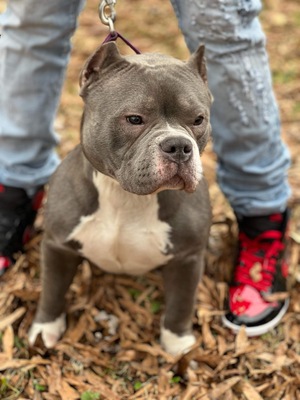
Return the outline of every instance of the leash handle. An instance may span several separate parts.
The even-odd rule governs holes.
[[[107,42],[115,41],[119,38],[129,47],[137,54],[141,54],[141,52],[129,41],[119,33],[116,31],[112,31],[114,32],[110,32],[106,38],[104,40],[102,44],[109,43]]]

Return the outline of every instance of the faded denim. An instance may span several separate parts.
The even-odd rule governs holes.
[[[280,138],[280,125],[278,111],[272,88],[264,37],[257,17],[262,5],[259,0],[171,0],[189,49],[193,52],[200,43],[205,43],[210,87],[215,99],[212,111],[214,147],[218,157],[218,182],[236,213],[240,215],[262,215],[284,210],[290,193],[286,175],[289,164],[289,153]],[[37,185],[44,184],[55,169],[59,161],[54,149],[59,139],[52,128],[70,51],[70,39],[76,27],[77,17],[82,7],[81,0],[9,0],[7,11],[0,16],[1,33],[0,48],[0,182],[7,185],[26,188],[29,192]]]
[[[219,185],[236,213],[241,216],[266,215],[285,210],[290,191],[287,179],[287,171],[290,161],[289,152],[281,140],[279,114],[272,87],[270,72],[265,46],[265,37],[258,19],[258,15],[261,9],[261,1],[254,0],[171,0],[188,47],[192,53],[200,43],[205,43],[208,72],[208,82],[214,98],[211,116],[212,121],[214,149],[218,157],[217,177]]]
[[[70,39],[76,27],[76,20],[82,6],[81,2],[77,0],[10,0],[7,4],[7,11],[0,16],[1,35],[0,45],[0,183],[10,186],[21,187],[31,192],[38,185],[45,184],[58,165],[59,159],[54,149],[60,140],[54,131],[53,124],[59,101],[62,86],[71,48]]]

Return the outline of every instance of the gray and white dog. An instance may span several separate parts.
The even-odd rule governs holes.
[[[81,95],[85,104],[81,127],[81,143],[65,158],[50,182],[45,220],[45,232],[42,244],[42,291],[37,313],[29,334],[29,340],[32,345],[40,333],[46,347],[53,347],[66,329],[65,314],[65,295],[82,260],[86,259],[109,273],[138,275],[162,266],[166,305],[161,327],[161,344],[170,354],[179,354],[187,351],[196,342],[192,330],[192,320],[196,290],[200,278],[210,225],[211,213],[207,187],[203,174],[200,156],[210,135],[211,129],[209,117],[212,98],[207,85],[203,45],[185,62],[164,55],[150,54],[121,56],[114,42],[103,45],[88,59],[80,76]]]

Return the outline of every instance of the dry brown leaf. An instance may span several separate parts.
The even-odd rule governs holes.
[[[137,352],[134,350],[128,349],[130,350],[122,350],[118,353],[117,357],[119,361],[128,362],[136,360],[137,356]]]
[[[62,400],[58,398],[59,397],[49,393],[44,393],[43,396],[44,399],[47,400]],[[26,400],[28,400],[27,398]]]
[[[3,314],[3,316],[10,313],[11,311],[12,304],[14,300],[14,296],[12,294],[5,292],[1,292],[0,295],[0,301],[1,317]]]
[[[33,288],[24,288],[26,289],[15,290],[12,292],[16,298],[22,299],[22,301],[32,301],[37,302],[40,294],[40,290],[36,290]]]
[[[262,353],[257,353],[259,354],[253,353],[249,354],[248,357],[249,358],[260,360],[267,361],[265,362],[272,363],[274,360],[275,355],[271,353],[264,352]]]
[[[220,335],[218,335],[217,338],[218,352],[221,357],[227,350],[227,345],[226,341],[224,337]]]
[[[224,394],[222,397],[222,400],[234,400],[235,398],[235,397],[232,390],[230,389],[228,389]]]
[[[23,359],[17,359],[19,360],[14,359],[3,362],[0,366],[0,371],[4,371],[4,370],[13,368],[14,369],[22,368],[26,366],[35,366],[40,364],[44,364],[45,365],[50,364],[50,360],[45,360],[39,357],[34,357],[29,360]]]
[[[158,391],[159,395],[161,398],[163,400],[164,398],[167,399],[166,393],[169,388],[169,383],[172,376],[172,373],[165,368],[161,368],[163,369],[160,369],[158,377]]]
[[[285,366],[285,367],[290,365],[293,361],[285,355],[283,355],[275,357],[273,364],[272,364],[274,369],[278,370],[282,370],[280,369]]]
[[[239,352],[235,352],[234,356],[239,357],[241,355],[250,353],[254,352],[255,353],[258,349],[258,344],[253,343],[253,344],[249,342],[248,346],[244,348]]]
[[[9,315],[0,320],[0,331],[4,330],[7,326],[11,325],[16,321],[26,312],[26,308],[25,307],[21,307],[17,309]]]
[[[4,353],[0,353],[0,365],[6,361],[7,361],[7,355]]]
[[[232,377],[225,381],[221,383],[220,383],[213,389],[208,393],[208,396],[210,400],[219,400],[220,396],[222,395],[228,390],[237,384],[241,379],[241,377]]]
[[[14,338],[14,334],[13,329],[11,325],[9,325],[5,330],[2,338],[2,342],[3,350],[7,358],[7,360],[11,360],[13,357],[13,352]]]
[[[268,302],[281,301],[286,299],[289,298],[289,293],[285,292],[278,292],[276,293],[268,294],[264,296],[264,299],[268,301]]]
[[[245,396],[247,400],[264,400],[256,389],[248,382],[244,380],[242,380],[237,385],[241,393]]]
[[[287,326],[287,330],[286,328],[285,334],[287,341],[289,341],[300,342],[300,323],[294,322],[296,323],[292,323]],[[285,330],[285,325],[284,328]]]
[[[219,295],[219,308],[222,310],[224,306],[225,301],[227,294],[227,284],[223,282],[218,282],[217,285],[217,287]]]
[[[49,393],[55,395],[60,392],[59,391],[61,386],[62,373],[61,368],[57,363],[51,363],[47,370],[49,374],[47,380],[48,381]]]
[[[262,392],[268,388],[272,385],[272,383],[268,381],[269,382],[264,382],[264,383],[258,386],[256,386],[256,389],[258,393]]]
[[[137,335],[136,330],[134,330],[127,326],[121,325],[120,334],[120,338],[124,341],[137,341],[138,343],[139,339],[138,334]]]
[[[62,399],[62,400],[66,399],[67,400],[75,400],[79,399],[80,396],[78,392],[73,389],[65,380],[61,380],[61,382],[57,390],[60,395]]]
[[[141,399],[146,397],[142,396],[145,394],[143,393],[149,393],[147,392],[151,391],[151,386],[152,388],[153,383],[149,382],[143,385],[141,389],[139,389],[136,393],[129,397],[129,400],[136,400]],[[147,396],[147,397],[149,398],[148,394]]]
[[[199,389],[197,386],[194,386],[190,384],[183,393],[180,397],[180,400],[192,400],[194,396],[194,395],[198,393]]]
[[[206,348],[209,349],[214,349],[216,346],[216,340],[212,334],[208,323],[205,318],[202,322],[202,334],[203,342]]]
[[[84,376],[87,381],[92,384],[94,389],[93,390],[97,392],[98,391],[105,398],[109,400],[121,400],[121,398],[107,387],[104,382],[102,378],[101,378],[95,374],[89,371],[85,371]]]
[[[146,352],[155,357],[159,356],[163,357],[166,361],[174,364],[177,358],[171,355],[166,352],[157,344],[150,345],[141,343],[132,343],[132,348],[138,351]]]
[[[197,309],[197,314],[200,325],[203,319],[207,319],[205,320],[209,321],[213,318],[210,317],[219,316],[220,316],[224,314],[224,311],[222,311],[214,309],[206,308],[208,306],[206,305],[202,306],[199,306],[198,311]]]
[[[140,318],[144,317],[145,322],[147,322],[143,325],[147,326],[147,325],[152,323],[152,318],[149,319],[149,314],[145,308],[144,308],[130,300],[125,299],[121,299],[120,302],[128,311],[131,314],[136,316],[136,318]]]
[[[249,345],[248,336],[247,338],[246,329],[244,325],[242,325],[236,337],[235,344],[235,349],[236,353],[242,354],[243,352]]]
[[[81,315],[78,322],[72,329],[68,329],[65,335],[65,339],[66,339],[72,342],[78,342],[84,334],[85,332],[88,328],[88,322],[87,324],[88,317],[86,313],[85,313]]]

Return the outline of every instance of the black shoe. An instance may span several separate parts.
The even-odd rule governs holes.
[[[43,187],[39,187],[33,197],[29,197],[24,189],[5,186],[0,184],[0,276],[14,263],[14,254],[23,250],[23,246],[28,242],[32,235],[34,221],[38,210],[41,206],[44,194],[44,190]]]
[[[285,241],[288,219],[288,211],[281,214],[275,214],[264,217],[247,217],[239,222],[239,253],[234,273],[233,281],[230,286],[228,304],[229,311],[223,318],[223,323],[234,332],[238,332],[242,325],[245,325],[247,336],[258,336],[267,332],[279,323],[288,309],[289,301],[286,286],[286,279],[288,272],[288,267],[285,258]]]

